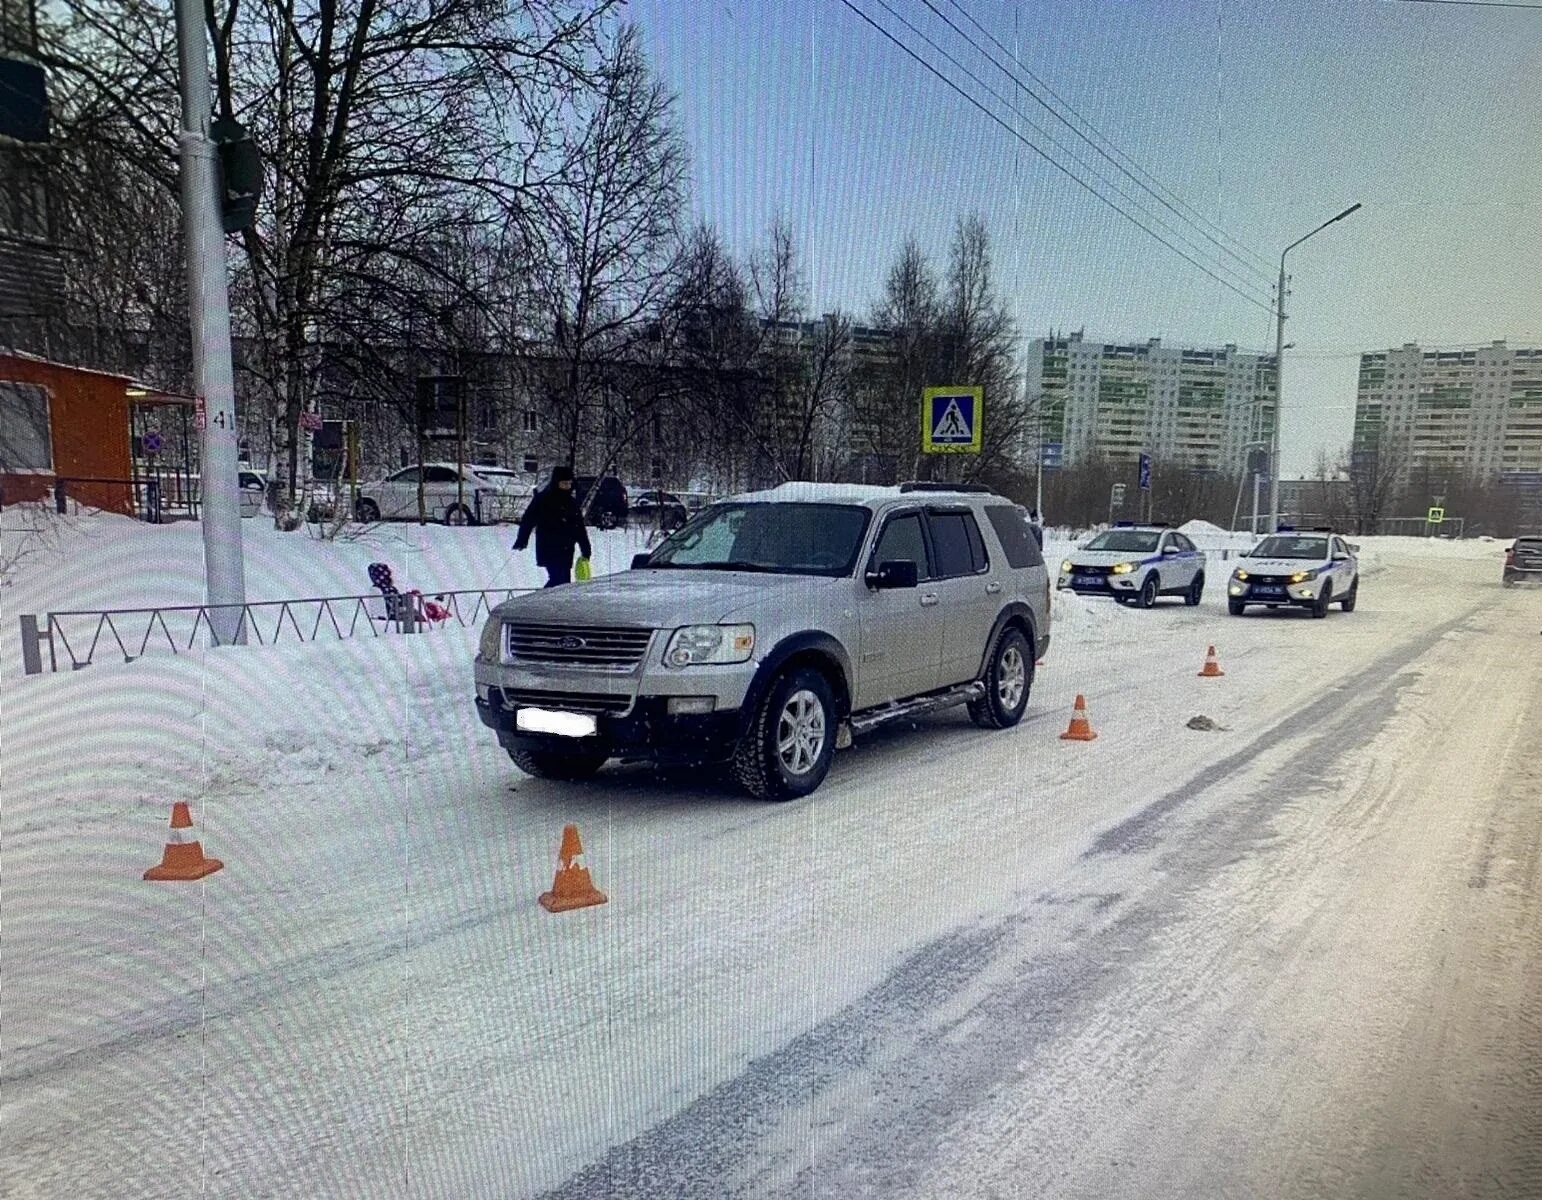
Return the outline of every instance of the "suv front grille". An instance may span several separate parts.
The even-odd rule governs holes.
[[[501,689],[506,707],[534,707],[560,711],[599,715],[624,715],[632,705],[631,696],[565,692],[541,691],[526,689]]]
[[[1292,581],[1292,576],[1286,575],[1271,575],[1251,574],[1248,582],[1257,584],[1270,585],[1289,585]]]
[[[559,626],[515,623],[506,626],[508,661],[587,667],[630,669],[643,661],[654,631],[648,629]]]

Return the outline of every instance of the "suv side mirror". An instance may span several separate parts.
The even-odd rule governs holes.
[[[879,590],[913,589],[918,586],[919,578],[918,565],[912,561],[897,560],[882,562],[877,570],[866,575],[866,582],[869,587]]]
[[[1350,556],[1349,553],[1340,551],[1333,553],[1332,560],[1336,562],[1348,561]]]
[[[1181,552],[1179,547],[1170,543],[1162,549],[1162,555],[1176,555]]]
[[[631,569],[635,570],[645,568],[650,565],[651,556],[647,553],[639,553],[634,555],[631,561]]]

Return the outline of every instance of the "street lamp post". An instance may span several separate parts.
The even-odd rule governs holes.
[[[1349,216],[1363,206],[1357,202],[1286,247],[1281,255],[1276,298],[1277,326],[1276,349],[1276,395],[1269,466],[1270,482],[1269,526],[1267,532],[1273,533],[1278,526],[1280,497],[1279,490],[1282,404],[1283,394],[1283,356],[1285,348],[1284,335],[1286,315],[1284,306],[1286,285],[1285,262],[1289,252],[1329,226]]]
[[[220,180],[216,146],[209,136],[211,101],[205,34],[205,9],[197,0],[177,0],[176,19],[182,110],[180,141],[181,188],[195,389],[204,407],[200,447],[201,482],[200,497],[210,631],[216,646],[246,641],[244,567],[238,484],[239,433],[236,427],[228,297],[220,200]]]

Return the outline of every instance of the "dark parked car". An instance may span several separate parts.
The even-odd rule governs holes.
[[[601,529],[614,529],[623,526],[628,518],[629,504],[625,488],[619,479],[614,476],[597,477],[590,475],[578,475],[574,482],[575,497],[585,516],[586,522]]]
[[[1521,537],[1506,551],[1503,580],[1505,586],[1511,586],[1519,582],[1533,582],[1542,583],[1542,536]]]
[[[673,493],[655,490],[649,490],[638,494],[631,506],[631,516],[636,524],[672,531],[685,524],[690,514],[684,501]]]

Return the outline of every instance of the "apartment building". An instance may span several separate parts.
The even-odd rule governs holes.
[[[1390,463],[1403,479],[1416,470],[1445,476],[1523,481],[1542,472],[1542,348],[1509,347],[1503,339],[1483,348],[1426,349],[1416,344],[1361,354],[1357,392],[1354,449],[1362,460],[1375,453]]]
[[[1039,398],[1043,432],[1029,432],[1024,459],[1034,461],[1033,439],[1039,440],[1046,464],[1072,467],[1091,460],[1132,461],[1145,452],[1162,461],[1197,469],[1236,473],[1246,469],[1250,445],[1268,440],[1273,427],[1276,392],[1275,356],[1239,350],[1234,344],[1212,349],[1165,345],[1160,338],[1126,344],[1092,341],[1079,332],[1033,339],[1026,354],[1025,383],[1029,399]]]

